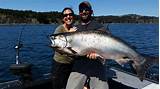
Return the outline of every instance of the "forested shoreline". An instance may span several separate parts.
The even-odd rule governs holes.
[[[0,8],[0,24],[50,24],[61,23],[59,22],[62,17],[61,13],[57,11],[43,12],[37,12],[29,10],[20,10],[4,9]],[[155,24],[159,23],[159,17],[151,16],[143,16],[135,14],[126,14],[128,15],[116,16],[111,15],[107,16],[94,16],[94,19],[99,22],[102,23],[157,23]],[[77,14],[75,20],[78,21],[79,17]]]

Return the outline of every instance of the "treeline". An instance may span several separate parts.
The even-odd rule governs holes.
[[[129,15],[117,16],[100,16],[96,17],[96,19],[98,22],[105,23],[159,23],[159,18],[158,17],[150,16],[144,16],[133,14],[127,14]]]
[[[56,18],[61,18],[61,13],[57,12],[36,12],[29,10],[21,11],[23,10],[18,10],[4,9],[0,9],[0,24],[9,24],[20,23],[35,24],[43,24],[56,23]]]
[[[61,13],[56,11],[48,12],[36,12],[29,10],[21,11],[23,10],[18,10],[4,9],[0,8],[0,24],[20,24],[18,23],[25,24],[46,24],[59,23],[59,22],[62,17]],[[94,19],[101,23],[159,23],[158,17],[148,16],[142,16],[134,14],[127,14],[129,15],[117,16],[94,16]],[[78,15],[76,15],[76,21],[78,21]]]

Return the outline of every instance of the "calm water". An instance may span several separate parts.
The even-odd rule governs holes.
[[[15,63],[15,58],[16,52],[14,48],[17,42],[21,30],[23,30],[22,32],[21,43],[23,43],[23,47],[20,50],[20,58],[22,62],[31,63],[33,64],[32,71],[34,79],[38,79],[43,78],[47,75],[44,74],[51,72],[51,63],[53,51],[52,49],[47,46],[50,45],[50,40],[46,37],[49,35],[53,32],[56,27],[56,25],[1,25],[0,28],[0,66],[1,64],[0,71],[0,82],[2,82],[10,80],[17,79],[18,78],[10,73],[9,68],[10,65]],[[158,56],[159,53],[158,48],[159,43],[158,36],[158,28],[159,30],[158,24],[110,24],[109,27],[110,31],[115,35],[126,41],[137,49],[140,53],[145,54],[152,56]]]

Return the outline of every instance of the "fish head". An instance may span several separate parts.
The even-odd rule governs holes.
[[[67,38],[63,35],[54,35],[50,36],[51,43],[52,41],[51,47],[56,48],[63,48],[67,47],[68,41],[67,43]]]
[[[70,38],[68,38],[64,35],[53,35],[49,37],[51,38],[50,39],[52,43],[51,46],[53,48],[58,52],[62,54],[67,54],[72,56],[73,55],[76,53],[78,53],[72,49],[71,44],[70,45],[71,40],[68,39]]]

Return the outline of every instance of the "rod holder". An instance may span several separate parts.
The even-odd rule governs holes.
[[[22,83],[26,84],[27,83],[32,81],[32,76],[31,69],[32,65],[30,64],[26,64],[28,63],[24,64],[13,64],[10,66],[10,70],[14,75],[19,76],[20,76]]]

